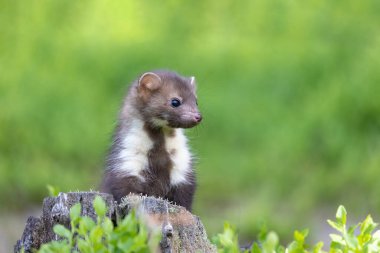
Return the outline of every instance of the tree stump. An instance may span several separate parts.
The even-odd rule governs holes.
[[[122,218],[132,209],[135,209],[138,216],[145,221],[149,230],[154,231],[161,230],[162,234],[162,239],[160,243],[160,251],[164,253],[185,252],[216,252],[215,246],[210,243],[203,225],[198,217],[193,215],[184,208],[171,203],[166,200],[159,198],[130,194],[123,199],[121,204],[117,204],[111,195],[97,192],[71,192],[67,193],[60,193],[58,197],[49,197],[44,199],[41,218],[29,217],[22,236],[15,246],[14,252],[20,252],[23,247],[26,252],[32,252],[33,249],[39,249],[42,244],[60,239],[53,231],[54,225],[61,224],[69,228],[70,224],[69,210],[75,204],[79,202],[82,206],[81,215],[90,217],[94,219],[96,215],[92,205],[95,196],[100,195],[104,200],[108,208],[107,216],[116,222],[117,217]]]

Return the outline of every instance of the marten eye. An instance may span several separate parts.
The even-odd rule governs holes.
[[[170,102],[171,102],[171,106],[174,107],[179,107],[181,105],[181,101],[177,98],[172,98]]]

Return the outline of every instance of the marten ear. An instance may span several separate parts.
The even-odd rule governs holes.
[[[161,86],[162,82],[161,78],[156,74],[151,72],[145,72],[140,78],[138,82],[139,86],[140,89],[154,91],[152,90],[156,90]]]
[[[196,84],[195,77],[193,76],[191,77],[190,78],[190,84],[194,92],[196,92]]]

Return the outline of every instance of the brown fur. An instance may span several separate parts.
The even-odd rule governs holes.
[[[196,186],[195,175],[193,169],[186,176],[186,182],[176,185],[171,185],[170,180],[170,172],[174,166],[169,154],[174,154],[178,151],[174,149],[168,151],[165,147],[165,138],[175,138],[175,132],[173,128],[188,128],[197,125],[201,119],[197,106],[197,100],[195,92],[195,85],[190,78],[184,78],[173,72],[163,71],[157,71],[152,73],[146,73],[141,76],[138,81],[134,82],[129,91],[120,114],[120,120],[115,132],[112,145],[107,160],[106,169],[101,187],[102,191],[113,194],[116,200],[120,202],[121,198],[130,193],[139,193],[168,199],[191,210],[192,201]],[[133,176],[121,176],[117,173],[117,169],[121,167],[122,161],[119,155],[123,149],[122,144],[122,140],[128,132],[133,117],[141,118],[145,122],[144,129],[153,143],[153,147],[149,151],[147,155],[148,163],[148,167],[141,171],[140,175],[143,179]],[[171,98],[176,98],[180,99],[182,103],[180,107],[173,108],[170,104]],[[166,126],[157,125],[158,120],[161,122],[167,122]],[[192,168],[192,163],[188,165]]]

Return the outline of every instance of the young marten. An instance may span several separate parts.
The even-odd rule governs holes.
[[[102,184],[102,191],[112,194],[119,203],[121,198],[131,193],[137,193],[160,197],[167,199],[190,210],[196,185],[192,156],[187,145],[187,140],[183,132],[183,128],[192,128],[201,122],[202,118],[197,105],[196,86],[194,77],[187,78],[170,71],[154,71],[145,73],[137,80],[130,87],[119,116],[119,121],[113,137],[113,142],[107,158],[106,168]]]

